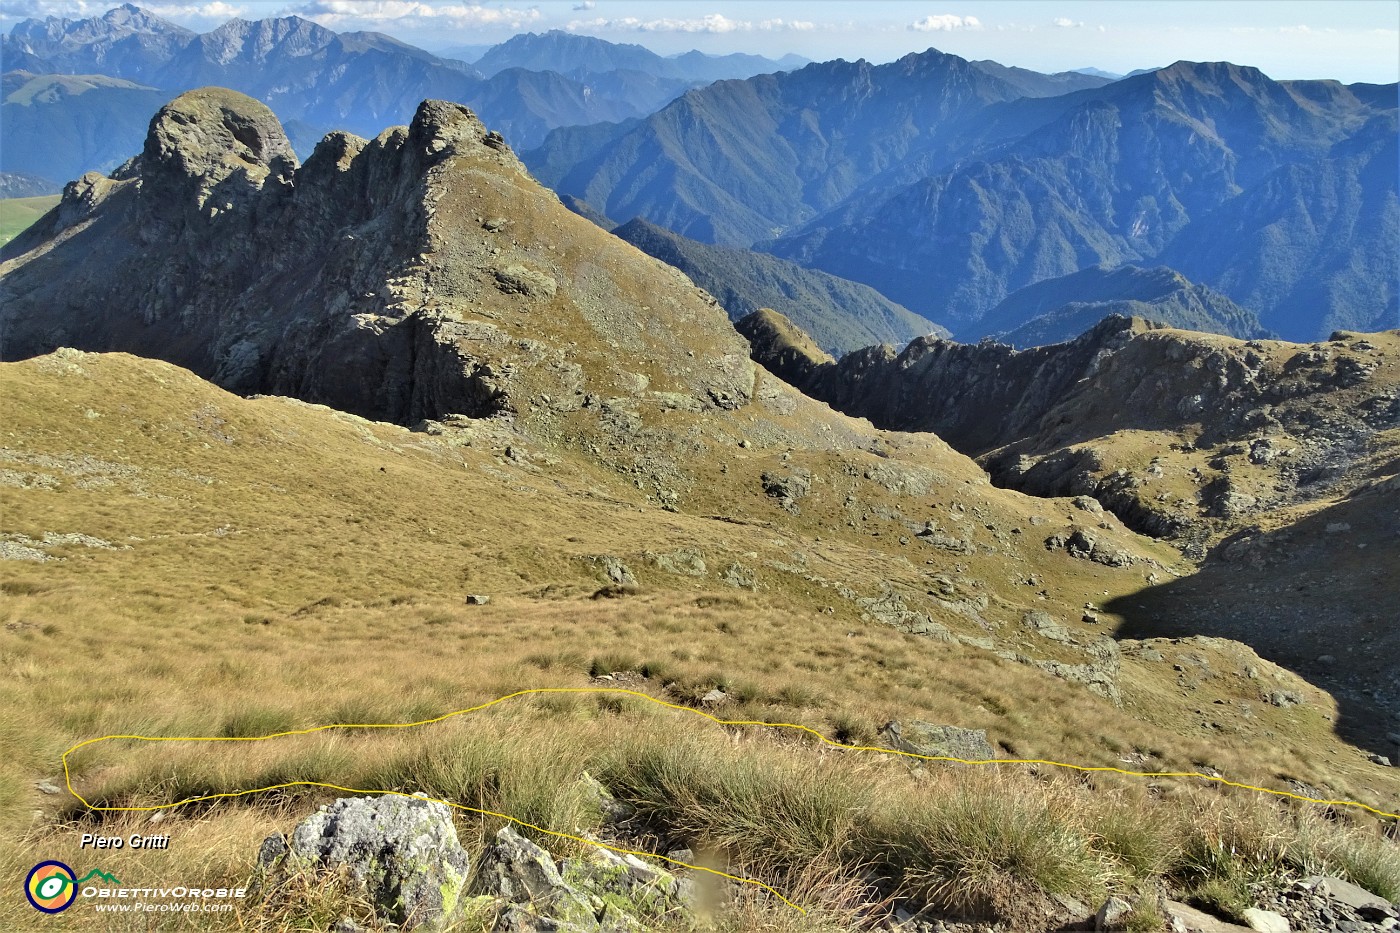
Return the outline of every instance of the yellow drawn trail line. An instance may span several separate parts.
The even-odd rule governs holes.
[[[799,724],[744,720],[729,720],[683,705],[668,702],[639,691],[606,687],[548,687],[521,690],[469,708],[452,711],[438,717],[405,723],[333,724],[250,737],[109,735],[88,739],[69,748],[62,755],[65,784],[70,794],[91,810],[102,812],[145,812],[170,809],[197,802],[252,795],[299,786],[318,787],[346,793],[394,795],[437,802],[456,809],[501,819],[548,836],[575,841],[621,853],[650,858],[762,888],[797,910],[804,910],[773,888],[761,882],[647,852],[633,850],[575,835],[542,828],[506,814],[400,791],[354,788],[313,781],[295,781],[258,788],[193,797],[170,803],[145,806],[109,806],[92,804],[72,786],[68,757],[88,746],[120,739],[144,742],[252,742],[338,730],[405,729],[435,724],[490,708],[516,698],[541,694],[616,694],[634,697],[668,709],[689,713],[723,726],[753,726],[792,730],[810,735],[821,744],[844,751],[871,752],[914,759],[976,765],[1044,765],[1086,773],[1104,772],[1144,778],[1194,778],[1227,786],[1320,805],[1359,808],[1384,818],[1400,819],[1400,814],[1387,812],[1356,801],[1328,800],[1231,781],[1219,776],[1199,772],[1137,771],[1108,766],[1086,766],[1043,759],[1001,759],[972,760],[946,756],[932,756],[881,747],[849,745],[831,740],[814,729]]]

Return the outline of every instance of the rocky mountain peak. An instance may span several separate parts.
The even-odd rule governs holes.
[[[745,346],[715,301],[676,272],[577,217],[526,174],[505,141],[462,105],[436,100],[422,102],[409,126],[388,128],[371,141],[343,133],[326,136],[304,166],[298,166],[282,127],[267,106],[234,91],[207,87],[181,96],[156,114],[142,155],[108,179],[91,172],[72,186],[59,208],[6,248],[0,302],[7,306],[6,352],[23,353],[72,342],[165,357],[236,391],[292,394],[376,418],[405,422],[452,413],[476,417],[500,415],[549,429],[568,412],[606,431],[621,430],[618,412],[645,404],[695,412],[740,407],[752,398],[756,375]],[[22,325],[30,300],[18,297],[31,286],[30,299],[60,287],[75,301]],[[72,268],[62,283],[47,270]]]
[[[215,62],[226,63],[236,60],[264,63],[273,52],[292,58],[313,54],[335,41],[336,33],[313,22],[296,16],[254,20],[234,19],[199,37],[198,42]]]
[[[217,190],[223,196],[230,207],[238,195],[257,192],[270,176],[285,182],[297,166],[297,158],[279,120],[265,104],[237,92],[211,86],[184,93],[161,109],[152,120],[141,159],[143,187],[155,205],[164,206],[168,197],[178,204],[192,199],[200,210]]]
[[[472,110],[460,104],[439,100],[425,100],[419,106],[409,127],[409,139],[425,156],[452,155],[473,145],[483,145],[503,154],[510,151],[500,134],[488,131]]]
[[[41,19],[26,19],[14,25],[8,38],[16,42],[21,49],[47,54],[52,54],[89,43],[109,44],[126,37],[140,34],[179,37],[191,37],[195,35],[192,31],[163,19],[133,4],[126,4],[108,11],[100,17],[75,20],[51,16]]]

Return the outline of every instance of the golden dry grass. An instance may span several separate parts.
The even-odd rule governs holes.
[[[5,561],[0,596],[0,817],[7,829],[4,877],[18,877],[41,857],[91,863],[75,846],[85,828],[125,834],[147,825],[140,816],[95,817],[35,790],[71,744],[105,734],[249,736],[328,723],[416,721],[531,686],[587,686],[598,673],[627,672],[629,684],[658,696],[692,700],[718,684],[732,696],[721,716],[802,723],[841,741],[868,741],[886,719],[923,719],[985,729],[1006,753],[1092,764],[1181,769],[1212,765],[1236,780],[1282,787],[1281,774],[1379,805],[1397,799],[1397,781],[1331,736],[1331,701],[1311,690],[1307,706],[1235,718],[1210,710],[1229,729],[1203,728],[1194,710],[1218,698],[1258,700],[1259,685],[1238,672],[1244,657],[1210,643],[1160,647],[1202,653],[1226,676],[1187,692],[1161,667],[1125,660],[1122,710],[1076,686],[976,646],[913,635],[872,621],[818,580],[772,569],[799,549],[826,575],[876,594],[888,579],[916,585],[929,571],[901,558],[894,525],[874,518],[854,531],[817,508],[791,519],[742,525],[642,506],[624,478],[577,459],[552,470],[519,467],[488,436],[465,448],[281,400],[239,401],[173,368],[117,357],[81,359],[88,375],[44,373],[37,363],[3,366],[3,468],[22,477],[0,487],[3,532],[39,542],[46,532],[92,535],[119,547],[48,546],[56,562]],[[997,891],[1065,889],[1088,895],[1185,870],[1173,858],[1209,826],[1201,818],[1242,795],[1184,782],[1077,776],[1046,768],[928,768],[820,749],[778,734],[721,728],[630,700],[537,697],[412,733],[343,733],[225,746],[102,744],[74,755],[74,783],[90,801],[119,805],[164,803],[200,793],[307,779],[374,789],[426,790],[558,828],[585,820],[566,791],[586,767],[657,812],[658,829],[716,849],[805,897],[825,912],[801,923],[761,899],[742,898],[714,923],[728,929],[833,929],[849,921],[855,868],[879,861],[906,893],[973,910],[1000,911]],[[261,836],[292,825],[325,794],[309,789],[176,812],[159,826],[173,837],[169,852],[112,852],[102,862],[143,881],[183,870],[214,881],[248,877]],[[1124,593],[1133,583],[1100,567],[1073,584],[1048,556],[1025,568],[1006,556],[986,559],[995,632],[949,626],[1054,657],[1004,619],[1001,591],[1030,569],[1056,589],[1053,605],[1076,605],[1100,586]],[[1372,850],[1373,822],[1342,812],[1356,840],[1313,825],[1304,810],[1257,802],[1260,826],[1311,826],[1307,853],[1335,851],[1330,863],[1359,876],[1366,860],[1335,853]],[[684,547],[702,551],[712,571],[705,579],[660,572],[643,554]],[[641,584],[614,599],[590,599],[604,582],[597,555],[622,554]],[[774,787],[793,787],[794,818],[784,823],[734,803],[746,791],[759,801]],[[726,588],[713,573],[733,561],[756,568],[759,589]],[[667,786],[713,796],[669,813],[647,795]],[[972,829],[1035,826],[1058,847]],[[464,815],[458,825],[473,848],[496,824]],[[46,928],[108,928],[73,910]],[[22,930],[36,915],[7,903],[0,924]],[[302,921],[252,912],[238,919],[247,929]],[[755,492],[736,512],[774,508]],[[463,593],[492,594],[488,606],[463,606]],[[706,492],[716,513],[727,503],[719,486]]]

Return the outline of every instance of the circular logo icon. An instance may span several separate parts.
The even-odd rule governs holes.
[[[76,879],[72,869],[62,862],[50,860],[39,863],[30,871],[26,879],[25,892],[29,903],[36,909],[44,913],[56,914],[68,908],[77,897]]]

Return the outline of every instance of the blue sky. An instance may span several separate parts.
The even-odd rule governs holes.
[[[517,32],[561,29],[644,45],[664,54],[696,48],[710,52],[746,51],[773,55],[795,52],[817,60],[863,57],[881,63],[931,46],[960,55],[1049,72],[1091,66],[1120,73],[1180,60],[1226,60],[1257,66],[1275,78],[1325,78],[1388,83],[1400,79],[1400,3],[1395,0],[974,0],[960,3],[930,3],[917,0],[740,0],[502,0],[496,3],[461,0],[153,0],[138,4],[190,28],[207,29],[233,16],[253,18],[296,12],[337,30],[376,29],[428,48],[502,41]],[[27,16],[91,16],[116,4],[90,0],[0,0],[0,27]]]

